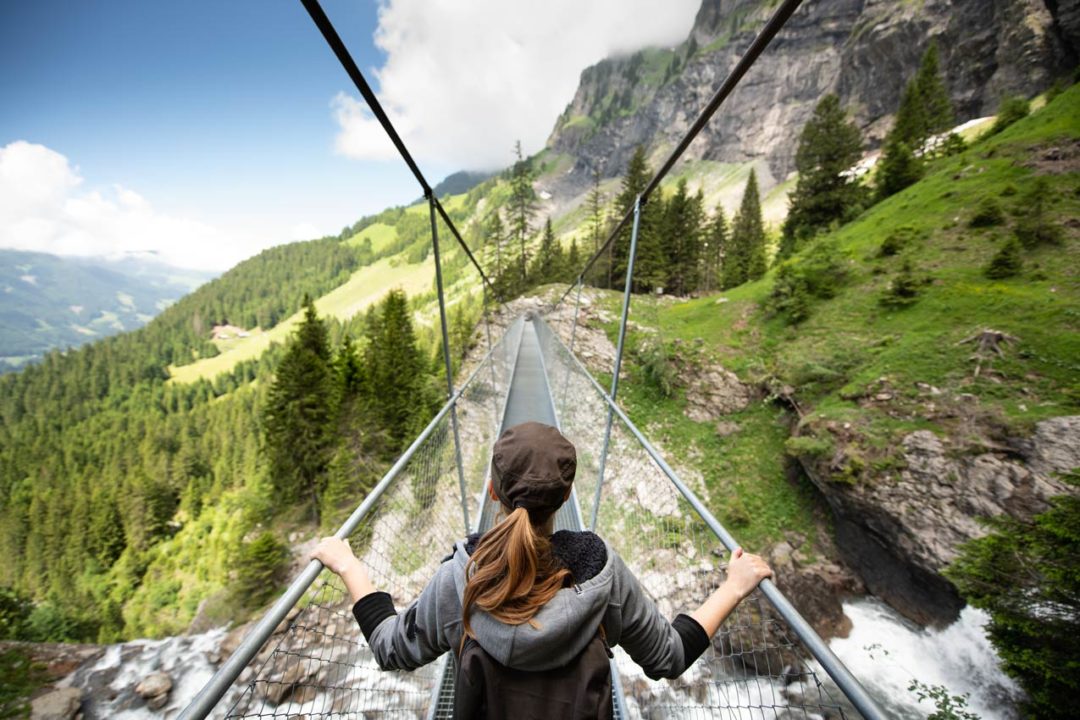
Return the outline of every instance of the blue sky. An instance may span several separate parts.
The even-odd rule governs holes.
[[[39,0],[4,4],[0,12],[0,153],[0,204],[0,246],[95,254],[117,237],[117,250],[156,249],[170,262],[224,268],[267,245],[337,230],[366,214],[415,199],[420,191],[403,164],[377,147],[380,139],[354,98],[358,95],[299,2],[288,0],[190,0],[183,2]],[[510,162],[513,139],[521,137],[528,152],[539,150],[559,111],[571,99],[579,70],[611,53],[684,38],[697,2],[635,2],[664,20],[644,31],[609,20],[624,4],[606,0],[584,10],[565,0],[545,4],[485,0],[387,0],[381,7],[370,1],[324,0],[323,6],[400,127],[431,183],[462,167],[496,167]],[[581,35],[566,38],[574,52],[550,52],[571,22]],[[203,240],[182,252],[183,236],[203,232]],[[487,121],[468,117],[484,107]]]

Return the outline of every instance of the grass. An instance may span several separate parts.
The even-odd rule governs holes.
[[[347,320],[379,300],[391,289],[401,287],[410,296],[430,289],[434,273],[433,259],[430,255],[422,264],[394,264],[389,257],[354,272],[347,282],[316,300],[315,305],[320,316],[330,315],[342,320]],[[231,370],[239,362],[257,358],[275,342],[285,342],[302,317],[303,310],[265,332],[256,327],[247,338],[236,339],[224,352],[214,357],[205,358],[184,366],[169,368],[171,381],[183,383],[194,382],[202,378],[211,379]]]
[[[724,418],[738,425],[739,430],[725,437],[718,435],[714,422],[696,422],[684,416],[685,399],[681,397],[663,398],[653,391],[631,370],[631,379],[620,386],[620,402],[650,440],[662,448],[667,459],[676,467],[691,467],[701,473],[705,484],[707,507],[738,541],[751,548],[762,548],[783,539],[786,532],[797,532],[812,541],[815,537],[815,510],[818,504],[809,485],[793,485],[787,478],[784,465],[784,443],[789,434],[789,419],[782,409],[763,403],[755,403],[743,411]]]
[[[347,240],[345,243],[351,246],[360,246],[364,239],[370,239],[373,253],[378,254],[397,239],[397,231],[393,226],[380,222],[371,225]]]

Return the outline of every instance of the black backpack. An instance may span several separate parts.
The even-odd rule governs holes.
[[[512,718],[518,720],[613,720],[613,705],[610,660],[612,656],[601,628],[580,654],[564,666],[546,671],[524,671],[506,667],[494,659],[472,638],[466,638],[457,659],[453,717],[457,720]]]

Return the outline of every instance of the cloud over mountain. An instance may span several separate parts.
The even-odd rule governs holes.
[[[573,96],[582,69],[610,55],[628,52],[650,45],[669,46],[684,40],[690,30],[700,0],[601,0],[585,3],[557,0],[547,3],[470,0],[432,3],[426,0],[389,0],[380,6],[376,44],[388,55],[385,64],[375,72],[380,101],[413,152],[423,160],[472,169],[488,169],[508,165],[515,139],[520,139],[527,154],[540,150],[558,115]],[[395,157],[394,150],[356,92],[339,94],[331,100],[332,114],[339,127],[335,150],[345,156],[367,160],[385,160]]]

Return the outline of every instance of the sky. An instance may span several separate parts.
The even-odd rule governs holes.
[[[0,247],[65,254],[112,256],[146,252],[176,266],[219,271],[274,244],[336,233],[362,216],[415,200],[421,193],[298,0],[187,0],[183,2],[38,0],[0,3]],[[509,164],[516,139],[529,154],[541,150],[558,115],[572,99],[581,70],[605,57],[649,46],[672,46],[685,39],[699,0],[595,0],[591,2],[503,0],[323,0],[325,10],[432,184],[458,169],[496,169]]]

